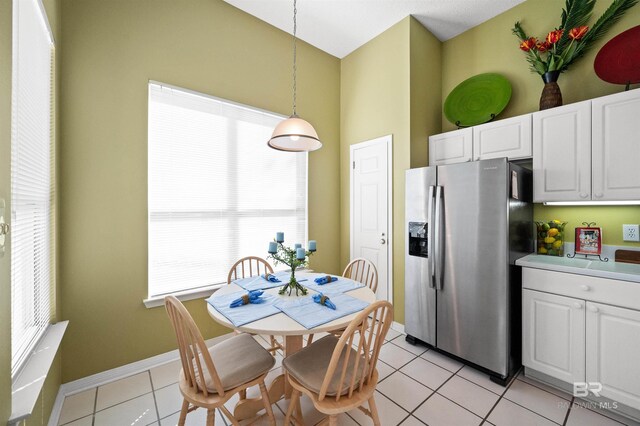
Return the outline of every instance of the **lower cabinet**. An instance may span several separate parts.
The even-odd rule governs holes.
[[[635,408],[640,408],[640,311],[611,306],[597,303],[586,302],[586,381],[600,383],[602,387],[601,395]]]
[[[636,409],[640,408],[640,311],[524,288],[523,293],[522,320],[523,334],[523,346],[522,363],[526,367],[548,375],[570,384],[587,382],[590,391],[596,390],[602,396]]]
[[[522,359],[523,365],[563,381],[571,383],[585,381],[585,319],[584,308],[585,302],[572,298],[524,289],[523,294],[523,348]]]

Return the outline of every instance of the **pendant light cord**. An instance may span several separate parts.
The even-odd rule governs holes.
[[[297,16],[296,0],[293,0],[293,60],[293,116],[297,116],[296,109],[296,96],[297,84],[296,75],[297,71],[296,58],[297,54],[296,49],[296,41],[297,23],[296,14]]]

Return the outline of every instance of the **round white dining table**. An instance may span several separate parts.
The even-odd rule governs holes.
[[[304,335],[326,332],[346,327],[360,312],[354,313],[310,329],[306,328],[282,312],[252,322],[241,326],[235,326],[223,315],[214,308],[211,304],[207,303],[208,313],[215,321],[227,327],[246,333],[267,335],[284,336],[285,340],[284,356],[288,356],[300,350],[302,346]],[[260,399],[247,399],[239,401],[234,410],[234,416],[240,420],[252,417],[264,407]],[[274,379],[269,388],[270,401],[274,403],[283,397],[290,395],[290,390],[283,374]],[[370,304],[376,301],[375,293],[369,288],[365,286],[344,293],[362,300]],[[263,291],[286,301],[303,297],[308,297],[317,293],[309,288],[306,296],[296,296],[294,291],[291,296],[278,294],[280,286]],[[214,299],[235,292],[244,290],[239,285],[232,283],[218,289],[212,297]],[[296,273],[296,277],[300,280],[305,279],[311,279],[319,274]]]

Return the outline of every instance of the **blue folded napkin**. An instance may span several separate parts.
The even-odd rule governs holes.
[[[267,273],[261,275],[262,278],[270,282],[276,283],[280,283],[282,281],[273,274]]]
[[[232,301],[229,308],[233,308],[245,305],[250,303],[255,304],[260,304],[265,302],[261,297],[264,292],[261,290],[253,290]]]
[[[329,297],[326,296],[321,293],[319,293],[312,296],[312,297],[314,301],[315,302],[325,306],[331,309],[336,310],[336,307],[334,303],[330,301]]]
[[[315,279],[314,281],[319,285],[323,285],[332,282],[336,281],[339,279],[336,277],[332,277],[334,276],[326,275],[328,276],[324,276],[316,278]]]

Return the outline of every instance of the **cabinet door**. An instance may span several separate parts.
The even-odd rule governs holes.
[[[585,381],[585,318],[584,301],[576,299],[524,289],[523,294],[523,328],[522,333],[523,345],[522,362],[525,366],[569,383]]]
[[[640,90],[634,90],[592,100],[592,118],[593,122],[592,151],[593,200],[640,200]]]
[[[599,382],[602,386],[601,395],[640,410],[640,365],[638,361],[640,354],[640,311],[633,310],[595,303],[587,302],[586,328],[587,332],[586,345],[586,382]]]
[[[474,160],[480,160],[505,157],[512,159],[528,158],[532,156],[531,119],[531,115],[525,115],[512,118],[489,123],[473,127],[473,144]]]
[[[532,117],[533,133],[533,154],[534,202],[557,201],[584,201],[591,200],[591,101],[586,101],[533,113]]]
[[[472,141],[473,133],[472,128],[466,128],[429,137],[429,165],[440,165],[465,162],[472,161]]]

